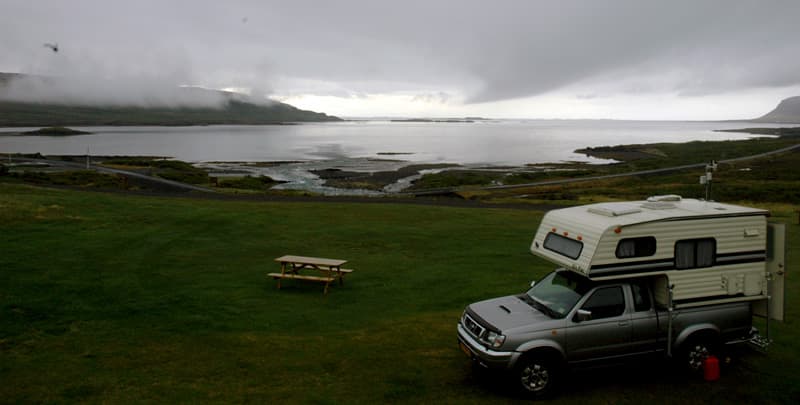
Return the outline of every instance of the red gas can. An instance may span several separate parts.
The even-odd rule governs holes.
[[[716,381],[719,377],[720,373],[719,368],[719,360],[714,356],[708,356],[703,363],[704,377],[706,381]]]

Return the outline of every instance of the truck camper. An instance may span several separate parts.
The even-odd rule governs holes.
[[[685,199],[675,195],[651,197],[643,201],[600,203],[554,210],[545,214],[531,244],[530,252],[555,264],[558,268],[530,286],[528,292],[471,303],[466,307],[457,326],[459,347],[476,363],[484,367],[508,371],[522,393],[538,398],[552,394],[567,369],[662,354],[696,372],[717,360],[712,356],[725,344],[750,343],[762,349],[769,345],[769,320],[783,320],[783,283],[785,275],[785,230],[783,224],[768,223],[769,211],[703,200]],[[753,326],[753,316],[766,318],[766,337],[762,336]]]
[[[667,307],[671,288],[675,306],[746,301],[764,301],[771,297],[773,302],[770,318],[783,320],[783,232],[783,224],[768,224],[769,212],[765,210],[709,201],[682,198],[676,195],[649,197],[646,201],[601,203],[554,210],[545,215],[531,245],[531,252],[567,269],[575,271],[595,280],[661,275],[658,286],[654,289],[656,301]]]

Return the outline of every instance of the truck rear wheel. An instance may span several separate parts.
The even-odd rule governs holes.
[[[706,359],[716,351],[716,343],[714,337],[707,335],[701,335],[699,336],[692,336],[684,343],[684,347],[681,351],[682,355],[681,360],[690,371],[695,372],[702,370]]]
[[[522,359],[516,369],[515,376],[517,380],[517,386],[525,396],[537,398],[543,398],[551,395],[554,391],[559,378],[559,369],[556,362],[546,356],[534,355],[529,355]]]

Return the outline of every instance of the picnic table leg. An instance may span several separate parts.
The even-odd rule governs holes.
[[[285,270],[286,264],[285,262],[281,262],[281,275],[283,275],[285,274]],[[278,278],[277,281],[277,288],[280,289],[281,287],[281,282],[282,278]]]

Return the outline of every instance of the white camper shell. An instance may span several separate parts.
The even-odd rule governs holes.
[[[768,298],[768,280],[771,276],[767,268],[768,211],[759,209],[694,199],[684,199],[676,195],[650,197],[645,201],[601,203],[554,210],[545,215],[531,245],[532,253],[564,267],[581,273],[593,279],[662,275],[659,279],[665,284],[663,288],[657,288],[657,301],[664,303],[669,302],[667,285],[673,285],[673,302],[688,304],[694,302],[760,300]]]

